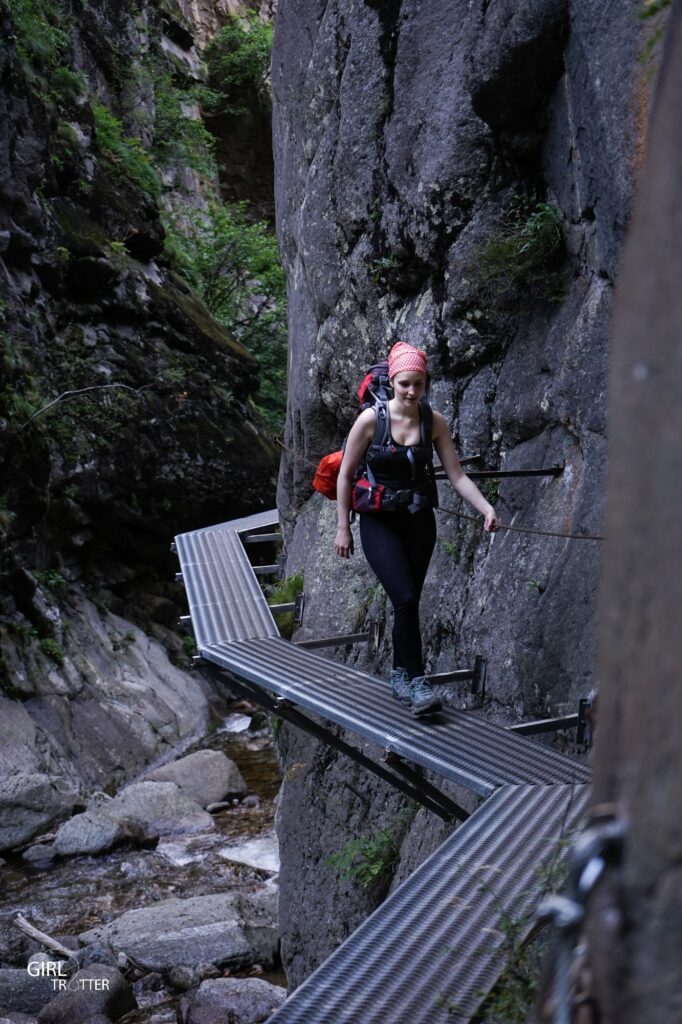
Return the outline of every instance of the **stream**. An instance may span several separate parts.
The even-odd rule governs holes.
[[[24,967],[28,956],[39,947],[10,922],[20,912],[32,925],[71,946],[69,939],[90,928],[103,924],[128,911],[167,899],[240,892],[253,893],[275,888],[279,866],[276,834],[274,828],[275,802],[280,780],[270,730],[260,713],[251,721],[256,709],[240,703],[234,707],[217,730],[182,752],[182,756],[204,749],[220,750],[236,763],[249,789],[246,804],[237,801],[213,814],[215,831],[162,837],[153,848],[126,847],[96,856],[81,856],[55,860],[42,865],[29,863],[20,856],[7,856],[0,872],[0,960],[8,967]],[[168,1008],[169,1020],[175,1020],[173,1002],[180,998],[161,986],[152,991],[140,978],[134,988],[140,1009],[124,1018],[132,1024],[149,1021],[148,1006],[164,1003]],[[272,983],[287,986],[282,970],[251,970],[229,972],[234,976],[255,974]],[[155,1015],[154,1022],[166,1019]]]

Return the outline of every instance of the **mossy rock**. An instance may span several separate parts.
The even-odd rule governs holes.
[[[102,256],[106,252],[108,239],[102,226],[96,223],[83,208],[65,198],[56,198],[51,202],[52,212],[57,230],[56,245],[65,248],[75,257],[95,257]]]
[[[176,346],[183,351],[194,352],[196,342],[202,337],[210,339],[218,348],[245,363],[256,373],[258,361],[230,332],[215,320],[201,300],[188,289],[186,284],[178,275],[171,273],[169,285],[161,286],[151,283],[150,292],[156,304],[167,313],[167,323],[176,327],[181,333],[182,343]]]

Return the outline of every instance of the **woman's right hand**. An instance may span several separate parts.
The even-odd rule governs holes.
[[[334,550],[337,555],[344,558],[349,558],[354,549],[352,533],[349,527],[339,527],[334,542]]]

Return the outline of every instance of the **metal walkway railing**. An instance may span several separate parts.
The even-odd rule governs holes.
[[[572,827],[585,802],[589,772],[584,764],[468,713],[447,709],[427,721],[415,719],[392,698],[387,683],[281,639],[240,535],[273,528],[279,521],[276,510],[178,536],[175,542],[199,653],[204,659],[227,671],[267,706],[295,708],[293,720],[319,735],[325,730],[304,717],[299,708],[341,726],[404,761],[430,771],[488,799],[285,1003],[271,1020],[290,1022],[374,1024],[466,1020],[473,1013],[504,968],[502,920],[523,922],[542,896],[538,867],[554,856],[557,840]],[[438,813],[439,794],[425,782],[428,792],[423,801]],[[374,769],[364,754],[347,747],[346,751]],[[454,964],[458,947],[466,963]]]

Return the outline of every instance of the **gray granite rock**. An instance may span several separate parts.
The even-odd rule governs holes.
[[[497,129],[516,130],[527,126],[539,108],[547,99],[553,86],[563,70],[563,50],[568,30],[568,0],[497,0],[484,11],[482,30],[473,49],[470,60],[469,84],[474,110],[488,124]]]
[[[203,981],[192,1000],[187,1019],[187,1024],[224,1024],[228,1021],[232,1024],[262,1024],[286,999],[286,990],[260,979],[223,978]]]
[[[79,938],[84,942],[101,942],[111,947],[116,953],[123,952],[148,970],[164,971],[180,966],[192,967],[207,963],[235,966],[271,963],[277,951],[276,907],[270,894],[217,893],[212,895],[181,899],[169,899],[145,908],[129,911],[108,924],[83,933]]]
[[[61,856],[84,854],[96,854],[112,848],[125,836],[126,830],[123,822],[94,812],[86,811],[71,818],[60,826],[53,844],[54,852]]]
[[[151,771],[145,775],[145,780],[174,782],[182,793],[205,808],[210,804],[216,803],[230,797],[241,797],[247,793],[247,787],[236,764],[227,757],[222,751],[208,750],[201,750]]]
[[[0,972],[0,1007],[9,1012],[17,1011],[21,1013],[37,1014],[44,1005],[54,998],[55,990],[53,978],[31,976],[26,969],[2,968]]]
[[[172,782],[143,781],[124,788],[115,798],[103,801],[99,798],[92,809],[75,816],[60,826],[53,845],[55,852],[62,856],[87,853],[92,854],[103,852],[127,837],[147,842],[163,835],[173,835],[213,829],[213,819],[196,802],[186,795]]]
[[[67,781],[38,771],[18,772],[0,777],[0,849],[10,849],[20,845],[32,837],[44,831],[70,811],[78,798],[78,793]]]
[[[88,1024],[94,1017],[103,1016],[110,1021],[116,1021],[120,1017],[136,1008],[137,1004],[130,985],[117,969],[103,964],[96,964],[79,971],[68,980],[66,989],[58,993],[38,1014],[38,1024]]]
[[[372,614],[386,612],[385,637],[376,658],[360,647],[331,656],[378,675],[387,674],[392,617],[356,542],[356,556],[346,562],[332,555],[336,508],[311,490],[312,462],[340,445],[358,411],[354,391],[367,368],[400,337],[425,347],[433,370],[432,403],[445,416],[460,454],[482,453],[484,469],[566,468],[557,477],[506,479],[489,489],[504,524],[570,533],[601,533],[606,481],[605,394],[612,290],[637,167],[637,123],[649,92],[638,56],[642,34],[636,0],[605,5],[586,0],[443,0],[357,5],[351,9],[305,0],[279,3],[273,56],[274,130],[278,232],[290,290],[289,405],[277,499],[287,540],[287,574],[304,570],[307,609],[300,638],[363,630]],[[442,483],[438,539],[420,611],[428,672],[470,667],[477,653],[488,658],[488,713],[505,722],[543,715],[556,703],[576,703],[595,686],[594,627],[600,544],[501,532],[492,540],[456,513],[471,511]],[[348,886],[341,899],[329,875],[327,856],[357,834],[386,826],[401,803],[373,782],[349,779],[346,761],[284,727],[278,736],[284,777],[278,810],[283,960],[290,983],[296,987],[373,907],[378,896]],[[499,245],[514,224],[530,232],[543,202],[553,210],[562,243],[538,269],[558,287],[516,286],[499,270],[484,284],[485,247]],[[406,837],[405,866],[414,867],[443,837],[435,826],[424,843]],[[468,705],[467,692],[455,686],[443,690],[446,703]]]

